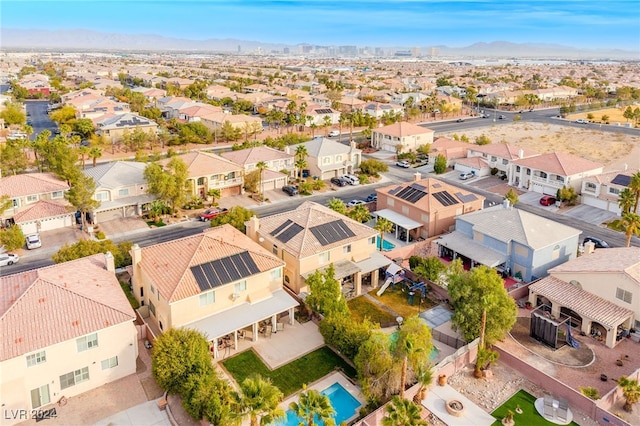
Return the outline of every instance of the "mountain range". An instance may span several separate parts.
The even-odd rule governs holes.
[[[98,51],[166,51],[231,53],[240,51],[246,53],[260,50],[265,53],[281,52],[287,47],[292,54],[298,52],[302,44],[292,45],[233,39],[218,39],[192,40],[166,37],[152,34],[135,34],[107,33],[81,29],[73,30],[39,30],[8,28],[0,28],[3,50],[12,49],[81,50]],[[615,49],[582,49],[554,44],[524,43],[520,44],[504,41],[497,41],[489,43],[480,42],[464,47],[428,46],[420,48],[423,55],[428,54],[433,47],[437,48],[441,57],[510,58],[614,59],[638,59],[638,52]],[[408,51],[414,46],[383,47],[385,52]]]

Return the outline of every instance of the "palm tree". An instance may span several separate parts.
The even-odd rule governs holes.
[[[87,155],[89,151],[89,148],[85,146],[81,146],[77,148],[78,155],[80,156],[80,160],[82,168],[83,169],[85,169],[85,162]]]
[[[101,157],[102,155],[102,151],[100,148],[96,147],[92,148],[91,148],[88,155],[92,160],[93,167],[95,167],[97,162],[97,159]]]
[[[296,177],[299,177],[303,168],[307,166],[307,162],[306,158],[309,156],[308,151],[306,145],[300,144],[296,146],[294,157],[295,157],[295,166],[297,171]]]
[[[626,188],[619,193],[618,204],[623,214],[631,211],[635,205],[636,201],[636,195],[630,188]]]
[[[327,202],[327,207],[336,212],[341,214],[346,215],[347,211],[346,205],[343,200],[342,200],[338,198],[333,198]]]
[[[256,169],[259,170],[259,192],[262,198],[264,196],[263,179],[262,174],[263,176],[263,171],[268,168],[267,162],[261,161],[256,164]]]
[[[216,189],[209,189],[207,192],[207,196],[211,197],[211,204],[212,206],[216,203],[215,202],[216,199],[221,197],[221,194],[220,189],[214,188]]]
[[[350,210],[348,211],[347,216],[356,221],[361,223],[365,223],[371,220],[371,215],[367,207],[363,203],[355,206]]]
[[[635,202],[633,208],[633,212],[637,214],[640,202],[640,172],[638,172],[631,176],[631,180],[628,186],[630,190],[635,196]]]
[[[629,213],[623,213],[622,218],[618,222],[620,227],[624,230],[626,239],[626,247],[630,247],[632,235],[640,235],[640,214],[628,212]]]
[[[299,417],[303,418],[306,422],[307,426],[311,426],[315,425],[315,417],[326,425],[331,426],[335,425],[335,421],[333,417],[335,412],[328,397],[315,390],[312,389],[301,392],[300,394],[298,403],[292,402],[289,407]]]
[[[391,231],[393,227],[393,223],[388,220],[384,218],[380,217],[381,218],[378,218],[374,227],[374,229],[380,232],[380,243],[379,250],[382,251],[384,239],[384,235],[385,233],[392,232]]]
[[[432,383],[433,379],[433,371],[431,365],[427,364],[428,365],[420,366],[416,372],[416,377],[420,387],[418,391],[414,397],[414,403],[420,404],[421,400],[425,399],[428,387]]]
[[[421,417],[421,410],[419,406],[413,402],[405,399],[398,396],[394,396],[389,404],[385,408],[387,415],[382,420],[382,426],[425,426],[428,424]]]
[[[623,376],[618,379],[617,383],[621,387],[624,398],[625,396],[625,401],[623,409],[628,412],[632,412],[633,405],[640,401],[640,386],[637,380],[630,379]]]
[[[283,398],[282,392],[268,380],[256,375],[245,379],[240,386],[241,393],[240,404],[242,411],[245,416],[249,416],[251,426],[266,425],[271,424],[277,419],[285,416],[284,410],[278,406]]]

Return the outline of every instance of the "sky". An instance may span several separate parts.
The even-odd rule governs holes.
[[[176,38],[198,40],[227,38],[268,43],[375,46],[437,46],[462,47],[478,42],[507,41],[517,43],[548,43],[583,48],[625,49],[640,52],[640,0],[472,0],[450,1],[426,0],[264,0],[160,0],[118,0],[102,1],[86,0],[64,1],[1,0],[0,5],[0,27],[23,29],[87,29],[100,32],[132,34],[152,34]]]

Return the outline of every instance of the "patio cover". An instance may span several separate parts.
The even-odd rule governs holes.
[[[384,218],[401,227],[408,230],[419,228],[424,225],[422,223],[415,221],[401,214],[395,212],[389,209],[382,209],[384,210],[375,211],[373,215]]]
[[[205,335],[208,340],[212,340],[249,326],[253,324],[300,305],[297,301],[283,290],[276,290],[270,297],[253,304],[246,302],[238,306],[190,323],[183,325],[184,328],[191,328],[199,331]]]
[[[361,272],[366,273],[382,268],[386,267],[392,263],[390,259],[378,252],[372,252],[369,258],[359,262],[355,262],[355,265],[360,268]]]
[[[439,240],[435,241],[440,245],[448,248],[478,263],[480,263],[489,267],[495,267],[506,262],[506,255],[496,251],[476,242],[467,236],[458,232],[454,232],[442,236]]]
[[[355,263],[348,260],[341,260],[336,262],[332,262],[335,270],[335,279],[341,279],[354,274],[361,271],[361,270]],[[301,275],[305,280],[312,274],[317,270],[314,270]],[[329,267],[327,266],[318,269],[323,273]]]
[[[141,205],[153,202],[157,198],[150,194],[142,194],[142,195],[126,197],[121,198],[111,201],[105,201],[101,202],[100,206],[94,211],[100,212],[139,204]]]

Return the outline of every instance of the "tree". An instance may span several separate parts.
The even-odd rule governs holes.
[[[200,332],[187,328],[175,328],[163,333],[155,340],[152,352],[152,373],[158,385],[168,393],[184,396],[189,390],[189,380],[195,376],[209,376],[214,374],[209,351],[209,342]]]
[[[99,147],[94,147],[89,150],[88,156],[92,159],[92,163],[93,167],[96,167],[97,159],[101,157],[102,155],[102,151]]]
[[[26,171],[29,165],[28,160],[23,151],[18,141],[14,140],[7,140],[4,144],[0,145],[0,170],[3,176],[20,174]]]
[[[322,422],[328,426],[334,426],[335,422],[333,417],[335,412],[328,397],[315,390],[311,389],[309,390],[304,390],[300,394],[298,403],[292,402],[289,407],[297,416],[303,418],[306,422],[306,426],[311,426],[315,425],[315,418]]]
[[[609,124],[609,119],[610,119],[609,115],[604,114],[604,115],[601,116],[601,122],[606,123],[604,124]]]
[[[327,202],[327,206],[332,210],[338,213],[345,215],[347,214],[347,209],[346,205],[342,199],[337,198],[333,198]]]
[[[623,409],[628,412],[632,412],[633,408],[633,405],[640,401],[640,386],[638,380],[632,379],[623,376],[618,379],[618,385],[621,387],[625,402],[623,406]]]
[[[382,426],[426,426],[427,422],[421,419],[421,408],[414,402],[395,395],[390,403],[386,405],[385,410],[387,414],[382,420]]]
[[[441,154],[438,154],[434,162],[434,172],[437,174],[441,174],[445,172],[446,170],[447,165],[447,161],[445,156]]]
[[[246,173],[243,180],[244,182],[244,189],[254,194],[259,192],[259,186],[261,178],[261,172],[258,170],[253,170],[252,172]]]
[[[216,205],[216,199],[220,198],[221,197],[221,193],[220,189],[214,188],[213,189],[209,189],[207,192],[207,196],[211,198],[211,206]]]
[[[404,399],[404,393],[407,381],[407,376],[410,372],[413,376],[424,366],[428,365],[432,346],[432,339],[430,330],[418,315],[414,315],[409,318],[405,319],[398,332],[398,337],[392,348],[392,352],[395,358],[401,360],[400,393],[400,397]]]
[[[55,122],[59,125],[66,124],[73,124],[76,120],[76,111],[74,107],[69,105],[66,105],[59,109],[54,111],[50,115],[50,119]]]
[[[65,197],[74,208],[81,213],[82,221],[82,229],[86,230],[86,212],[92,212],[100,206],[100,201],[93,199],[96,187],[94,179],[91,177],[81,173],[73,182],[70,189],[64,195]]]
[[[380,233],[380,240],[379,251],[382,251],[383,247],[384,238],[384,234],[391,232],[393,226],[392,222],[382,217],[379,217],[374,225],[374,229]]]
[[[187,166],[181,158],[177,157],[172,157],[166,165],[166,170],[162,168],[159,164],[149,164],[144,171],[144,176],[148,183],[148,192],[156,196],[167,204],[173,212],[185,202],[186,197],[185,190],[188,177]]]
[[[348,210],[347,215],[350,218],[360,223],[365,223],[371,220],[371,214],[368,208],[363,204],[359,204]]]
[[[94,130],[93,123],[91,119],[82,118],[77,120],[76,120],[73,126],[74,131],[80,134],[83,139],[87,139],[91,134]]]
[[[631,181],[629,182],[628,189],[633,193],[635,197],[635,201],[633,207],[633,212],[638,213],[640,202],[640,171],[631,176]]]
[[[353,321],[352,316],[344,314],[332,314],[327,316],[319,323],[319,330],[324,339],[325,343],[337,349],[339,353],[351,360],[355,359],[361,346],[370,336],[372,331],[376,326],[366,318],[360,322]]]
[[[261,196],[265,195],[264,194],[264,189],[262,185],[263,181],[263,174],[264,170],[268,168],[267,162],[261,161],[256,164],[256,168],[259,172],[259,191]]]
[[[393,394],[394,390],[398,388],[400,367],[391,354],[388,335],[380,331],[373,331],[368,339],[362,343],[354,360],[355,365],[358,373],[358,379],[361,384],[363,392],[370,404],[377,404],[381,401],[385,400]]]
[[[225,224],[229,224],[237,229],[243,233],[245,233],[246,229],[245,223],[253,216],[256,214],[252,211],[240,206],[234,206],[229,209],[228,213],[216,216],[216,217],[211,219],[211,227],[219,226]]]
[[[634,118],[634,114],[633,109],[631,106],[627,106],[623,114],[623,117],[628,121]]]
[[[332,263],[323,271],[319,269],[315,271],[305,280],[310,289],[310,293],[304,302],[313,310],[326,316],[335,315],[349,315],[349,310],[341,290],[341,283],[335,277],[335,269]]]
[[[85,169],[86,159],[89,152],[89,148],[85,146],[80,146],[77,148],[77,152],[80,158],[80,160],[81,166],[83,170]]]
[[[132,261],[130,253],[132,242],[121,242],[116,244],[109,240],[103,240],[99,241],[93,240],[81,240],[73,244],[65,244],[52,256],[52,260],[56,263],[61,263],[100,253],[105,253],[109,252],[113,255],[115,267],[119,268],[131,265]]]
[[[6,103],[3,110],[0,113],[0,119],[4,120],[5,125],[21,125],[25,124],[26,120],[26,116],[22,109],[21,105],[17,103]]]
[[[273,385],[269,379],[265,379],[258,375],[246,378],[240,385],[241,396],[240,403],[241,408],[244,415],[250,417],[250,426],[267,425],[271,424],[277,419],[285,417],[284,411],[278,406],[283,399],[283,394],[277,387]]]
[[[295,166],[297,171],[296,176],[297,177],[301,176],[301,170],[305,168],[307,164],[308,151],[306,145],[302,144],[296,146],[294,157],[295,159]]]
[[[206,419],[208,423],[217,426],[238,425],[240,420],[237,415],[237,395],[231,387],[228,381],[218,377],[216,371],[209,373],[196,373],[189,375],[184,386],[184,390],[182,394],[184,410],[194,419],[197,420]]]
[[[625,246],[630,248],[631,244],[631,239],[633,235],[640,235],[640,216],[639,214],[627,212],[628,213],[623,213],[621,219],[617,220],[619,227],[624,231],[626,240]]]
[[[13,200],[7,195],[0,195],[0,215],[6,211],[10,208],[13,207]]]
[[[480,135],[482,136],[477,136],[475,139],[475,144],[480,145],[486,145],[491,144],[491,139],[487,136],[484,134]]]
[[[365,174],[369,176],[373,176],[378,177],[380,173],[388,171],[388,165],[385,163],[379,160],[371,158],[372,159],[366,159],[361,161],[360,166],[360,171]]]
[[[433,257],[421,258],[417,256],[412,256],[410,259],[410,263],[413,258],[417,258],[418,260],[415,265],[416,266],[411,266],[411,270],[415,273],[421,277],[433,282],[438,281],[441,275],[446,271],[446,267],[444,263],[437,257]]]
[[[505,195],[505,199],[507,199],[512,206],[515,205],[518,201],[518,195],[514,189],[512,188],[510,188],[508,192]]]
[[[4,229],[0,229],[0,243],[7,251],[11,251],[16,250],[22,248],[25,244],[25,236],[22,230],[19,226],[14,225]]]

